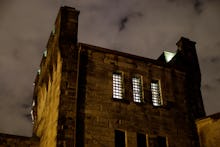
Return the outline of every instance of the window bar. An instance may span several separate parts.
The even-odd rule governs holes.
[[[136,77],[132,78],[133,92],[133,98],[134,102],[138,102],[141,103],[142,101],[142,86],[141,77]]]
[[[161,106],[162,104],[160,91],[159,82],[158,81],[155,81],[151,82],[151,88],[152,98],[153,106]]]
[[[113,73],[113,98],[120,99],[124,98],[123,97],[123,88],[122,85],[123,87],[122,82],[122,74],[120,73]]]

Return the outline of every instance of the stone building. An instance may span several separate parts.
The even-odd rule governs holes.
[[[197,120],[196,122],[199,136],[200,144],[201,147],[219,147],[220,145],[220,113],[216,113],[216,114],[211,115]]]
[[[44,53],[36,79],[33,100],[33,117],[34,123],[33,136],[25,146],[30,146],[34,142],[36,146],[49,147],[57,146],[62,147],[70,147],[74,146],[81,147],[137,147],[198,147],[199,143],[195,121],[197,119],[205,116],[200,88],[201,84],[201,76],[195,46],[195,42],[183,37],[177,42],[177,49],[176,53],[165,52],[156,60],[141,57],[77,42],[78,19],[79,11],[69,7],[61,7],[56,20],[54,29],[51,33],[47,46],[47,49]],[[8,139],[14,140],[12,136],[8,136],[0,135],[0,147],[9,143]],[[12,146],[18,146],[22,141],[15,142]]]

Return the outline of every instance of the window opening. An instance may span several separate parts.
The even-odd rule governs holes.
[[[38,75],[40,75],[41,71],[41,69],[38,69],[37,72]]]
[[[161,94],[160,89],[160,85],[158,80],[155,80],[151,82],[151,86],[152,100],[153,106],[161,106],[162,104]]]
[[[122,73],[113,73],[113,98],[120,99],[124,98],[123,97],[123,90],[122,77]]]
[[[162,136],[159,136],[157,137],[158,147],[167,147],[166,141],[166,137]]]
[[[125,132],[119,130],[115,130],[115,147],[125,147]]]
[[[43,56],[46,57],[47,57],[47,51],[46,49],[43,53]]]
[[[141,133],[137,133],[137,147],[147,147],[146,136],[146,135]]]
[[[52,30],[52,34],[54,35],[56,30],[55,24],[54,23]]]
[[[134,77],[132,78],[133,92],[133,98],[134,102],[138,102],[139,103],[143,102],[143,98],[141,97],[143,97],[142,90],[142,81],[141,76],[136,76],[138,77]]]

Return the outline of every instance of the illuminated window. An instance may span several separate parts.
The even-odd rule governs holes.
[[[46,49],[43,53],[43,56],[46,57],[47,57],[47,51]]]
[[[122,77],[122,73],[116,72],[118,73],[113,73],[113,98],[118,99],[122,99],[123,97],[123,90]]]
[[[153,106],[161,106],[162,104],[161,94],[160,89],[160,85],[158,80],[155,80],[151,82],[151,86],[152,100]]]
[[[115,147],[125,147],[125,132],[119,130],[115,130]]]
[[[33,122],[34,124],[34,117],[33,110],[31,110],[30,114],[31,113],[32,124]]]
[[[146,136],[146,135],[141,133],[137,133],[137,147],[147,147]]]
[[[41,69],[38,69],[37,74],[40,75],[41,71]]]
[[[134,102],[139,102],[139,103],[143,102],[142,87],[142,81],[141,76],[137,76],[133,78],[132,77],[133,92],[133,98]]]

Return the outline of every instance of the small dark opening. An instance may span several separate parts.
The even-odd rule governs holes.
[[[115,130],[115,147],[125,147],[125,132],[119,130]]]
[[[161,147],[166,147],[166,137],[160,136],[157,137],[158,146]]]
[[[145,134],[137,133],[137,147],[146,147],[146,135]]]

